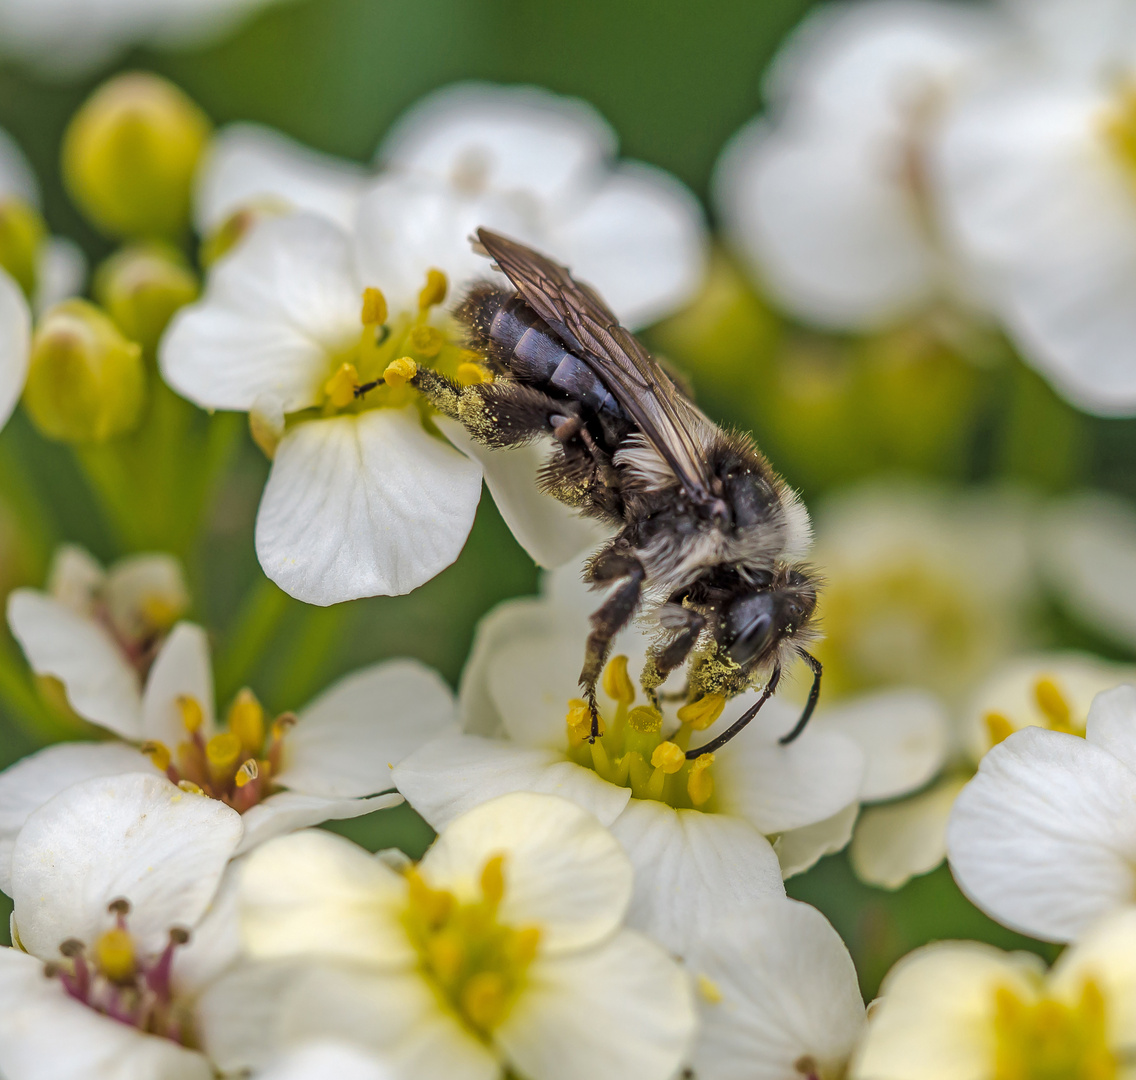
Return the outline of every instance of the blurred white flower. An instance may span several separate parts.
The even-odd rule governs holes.
[[[746,910],[761,895],[783,895],[781,869],[769,838],[825,821],[859,800],[866,756],[854,737],[841,733],[836,717],[810,727],[788,747],[776,741],[794,725],[798,709],[775,698],[741,734],[711,755],[687,762],[683,751],[713,736],[703,728],[712,717],[664,718],[647,706],[634,707],[636,677],[644,662],[648,636],[633,625],[615,640],[616,653],[603,679],[601,709],[606,731],[593,745],[586,741],[588,723],[577,683],[590,612],[597,600],[579,580],[579,566],[569,566],[545,577],[545,596],[503,603],[483,619],[461,681],[462,730],[441,735],[402,761],[393,772],[397,787],[430,824],[440,829],[461,813],[507,791],[532,791],[562,794],[594,813],[622,843],[637,871],[629,923],[680,953],[697,927],[718,916]],[[726,704],[717,723],[723,731],[754,699],[749,693]],[[822,845],[803,837],[793,862],[805,866],[823,854]]]
[[[758,118],[735,136],[722,155],[714,180],[715,196],[730,242],[775,299],[800,318],[833,328],[872,329],[942,300],[972,300],[978,291],[940,227],[938,196],[927,156],[944,113],[950,108],[960,84],[1002,45],[1002,28],[990,12],[974,7],[902,0],[879,1],[821,8],[807,18],[783,46],[766,84],[773,118]]]
[[[922,947],[899,961],[886,978],[870,1015],[867,1031],[849,1070],[850,1080],[971,1080],[976,1077],[1124,1077],[1136,1032],[1136,912],[1129,911],[1101,923],[1062,956],[1048,973],[1039,957],[1024,952],[1008,953],[978,942],[941,942]]]
[[[371,1051],[399,1080],[425,1076],[483,1080],[514,1073],[551,1080],[666,1079],[675,1074],[690,1046],[696,1019],[686,976],[661,948],[621,926],[631,898],[632,868],[617,843],[592,816],[563,798],[517,793],[493,800],[449,823],[420,863],[400,874],[347,840],[314,830],[275,840],[250,855],[241,883],[242,926],[250,955],[263,959],[301,959],[311,966],[282,988],[274,1025],[281,1043],[320,1036],[345,1039]]]
[[[12,933],[18,947],[0,949],[0,1069],[8,1080],[40,1080],[48,1076],[78,1076],[104,1080],[133,1076],[170,1080],[209,1080],[214,1074],[200,1043],[194,1012],[209,986],[238,956],[235,896],[223,877],[242,835],[241,819],[229,806],[181,791],[160,776],[129,774],[87,781],[67,788],[29,818],[14,847],[10,891],[13,900]],[[251,1023],[257,1002],[238,1004],[233,1022]]]
[[[395,1073],[373,1055],[340,1040],[314,1039],[284,1053],[265,1067],[251,1074],[253,1080],[391,1080]]]
[[[699,1080],[791,1080],[796,1077],[843,1077],[849,1059],[864,1029],[865,1011],[853,962],[842,940],[820,912],[808,905],[785,899],[767,899],[754,904],[752,911],[699,929],[685,962],[696,984],[701,1025],[691,1064]]]
[[[0,0],[0,52],[33,66],[38,72],[60,78],[75,78],[104,65],[136,43],[161,47],[185,47],[204,44],[223,35],[254,11],[272,0]]]
[[[16,282],[0,268],[0,428],[5,424],[16,407],[23,390],[29,366],[31,335],[31,315],[25,298]]]
[[[1073,941],[1096,919],[1111,910],[1131,904],[1136,892],[1136,688],[1126,684],[1097,695],[1090,708],[1084,737],[1057,730],[1032,727],[1011,734],[984,757],[977,773],[956,800],[947,835],[949,859],[957,882],[974,903],[1003,924],[1046,941]]]
[[[8,878],[7,854],[26,817],[58,792],[83,778],[146,770],[146,754],[154,768],[191,790],[199,791],[240,811],[244,824],[241,852],[271,837],[320,822],[351,818],[402,802],[394,792],[389,768],[406,754],[454,722],[453,695],[438,675],[412,660],[389,660],[360,670],[335,683],[299,712],[271,720],[250,690],[242,690],[230,705],[224,727],[216,723],[209,649],[203,629],[182,622],[174,628],[148,673],[138,715],[96,720],[123,742],[56,744],[26,757],[0,774],[0,888]],[[98,670],[98,656],[84,660],[93,676]]]

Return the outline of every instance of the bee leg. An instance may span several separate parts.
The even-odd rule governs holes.
[[[774,667],[769,679],[759,699],[737,720],[725,731],[704,745],[687,751],[686,758],[691,761],[705,754],[717,751],[744,728],[756,715],[776,690],[781,674],[780,664]]]
[[[579,681],[588,703],[592,720],[591,741],[599,735],[599,715],[596,700],[596,689],[614,637],[625,626],[639,606],[645,571],[638,559],[609,548],[598,556],[589,567],[587,578],[592,583],[601,584],[621,579],[626,579],[591,616],[592,629],[586,641],[585,658]]]
[[[802,713],[793,729],[787,734],[779,739],[780,745],[786,745],[792,742],[801,734],[808,722],[815,708],[819,695],[822,670],[821,661],[804,651],[800,654],[813,672],[813,680],[808,699]]]
[[[660,696],[657,691],[670,675],[685,662],[707,623],[706,617],[693,609],[679,607],[676,612],[668,609],[667,622],[668,628],[678,630],[678,634],[660,648],[653,648],[648,657],[641,679],[642,688],[656,707]]]

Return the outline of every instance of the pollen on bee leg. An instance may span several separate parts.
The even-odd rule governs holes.
[[[681,707],[677,712],[677,717],[681,723],[690,725],[694,730],[701,731],[707,729],[720,717],[727,699],[721,694],[715,693],[709,693]]]
[[[388,316],[388,306],[385,296],[380,289],[373,287],[368,287],[363,290],[362,300],[361,321],[364,326],[381,325],[386,323]]]
[[[394,360],[388,365],[383,374],[383,380],[390,386],[400,386],[411,380],[417,375],[418,367],[415,361],[409,357],[402,357]]]
[[[331,405],[337,408],[344,408],[354,400],[355,390],[360,384],[359,375],[353,363],[344,362],[324,385],[323,389]]]
[[[610,660],[604,670],[601,684],[605,694],[613,700],[626,706],[630,706],[634,701],[636,694],[634,686],[628,674],[628,659],[626,655],[617,655]]]
[[[440,269],[432,268],[427,271],[426,283],[419,294],[418,299],[419,310],[424,310],[432,306],[440,304],[444,301],[448,287],[447,277]]]

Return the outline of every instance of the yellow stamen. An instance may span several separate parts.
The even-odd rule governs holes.
[[[162,594],[148,594],[141,599],[140,608],[143,617],[150,626],[162,630],[169,629],[183,611],[183,605]]]
[[[496,1026],[504,1016],[507,997],[507,988],[504,978],[496,972],[480,972],[467,981],[461,993],[461,1009],[470,1022],[478,1029],[488,1030]]]
[[[363,299],[361,315],[361,320],[364,326],[381,325],[386,323],[388,316],[388,306],[384,294],[376,287],[366,287],[363,292]]]
[[[1053,678],[1045,676],[1037,680],[1034,687],[1034,694],[1037,705],[1046,718],[1047,724],[1051,729],[1070,733],[1074,730],[1071,723],[1072,711],[1065,697]]]
[[[678,772],[683,766],[686,760],[684,751],[673,742],[662,742],[653,751],[650,765],[666,774],[672,775]]]
[[[702,731],[711,726],[720,716],[724,708],[726,700],[723,695],[716,693],[711,693],[702,696],[698,699],[683,706],[677,711],[677,716],[681,723],[690,725],[695,731]]]
[[[256,760],[249,758],[238,769],[234,778],[234,783],[237,788],[241,788],[250,782],[258,778],[259,774],[259,766]]]
[[[410,904],[415,913],[420,917],[428,928],[440,927],[448,917],[453,905],[453,895],[445,891],[431,889],[416,870],[412,868],[406,871]]]
[[[482,364],[466,361],[458,365],[456,371],[456,379],[462,386],[471,386],[493,382],[493,376]]]
[[[394,387],[400,386],[411,380],[417,375],[418,367],[414,360],[409,357],[401,357],[391,362],[384,371],[383,378],[387,385]]]
[[[445,341],[441,332],[435,328],[427,325],[414,326],[410,334],[410,345],[414,351],[427,358],[434,357],[440,353]]]
[[[278,741],[284,738],[286,734],[299,720],[293,712],[287,712],[282,714],[273,721],[271,728],[271,733],[273,741]]]
[[[204,721],[204,714],[202,706],[194,697],[187,695],[179,695],[176,699],[176,705],[180,712],[183,725],[188,732],[192,734],[200,730]]]
[[[606,695],[616,702],[629,706],[633,703],[636,695],[634,686],[631,681],[628,674],[628,658],[624,655],[617,655],[611,659],[604,670],[602,678],[602,687]]]
[[[627,719],[629,728],[639,734],[653,734],[661,731],[662,717],[658,710],[650,706],[639,706],[629,711]]]
[[[983,720],[986,729],[989,742],[991,747],[996,746],[1007,738],[1015,729],[1011,721],[1004,714],[994,711],[989,711],[984,715]]]
[[[242,748],[239,738],[231,732],[223,732],[211,737],[206,744],[205,751],[207,764],[211,780],[216,784],[223,786],[233,779],[239,762]]]
[[[228,711],[227,723],[229,730],[237,736],[243,749],[248,753],[259,753],[265,738],[265,711],[254,694],[248,687],[240,689]]]
[[[535,926],[522,928],[516,932],[512,940],[512,959],[514,964],[523,967],[527,966],[535,958],[542,935],[540,928]]]
[[[713,763],[715,756],[711,753],[700,755],[692,764],[687,784],[687,791],[693,805],[697,808],[703,806],[712,796],[714,787],[713,780],[710,774],[710,767]]]
[[[505,883],[503,871],[504,856],[499,854],[492,857],[488,860],[483,868],[480,879],[481,889],[486,902],[495,908],[500,904],[504,895]]]
[[[716,983],[704,974],[699,974],[696,980],[697,988],[704,1000],[711,1004],[716,1004],[722,1001],[722,994]]]
[[[203,789],[195,783],[185,779],[178,781],[178,788],[184,792],[199,795],[204,795]]]
[[[339,408],[343,408],[350,404],[354,399],[355,390],[360,384],[358,373],[354,365],[349,362],[344,362],[324,385],[323,390],[332,406]]]
[[[419,293],[418,302],[420,310],[424,310],[432,306],[440,304],[444,301],[448,286],[446,275],[440,270],[432,268],[427,272],[426,284]]]
[[[146,741],[140,747],[141,752],[149,758],[156,768],[163,772],[169,767],[171,760],[171,752],[163,743],[156,741]]]
[[[455,983],[461,971],[466,955],[461,936],[455,931],[446,930],[433,935],[427,945],[427,959],[431,969],[443,985],[449,986]]]
[[[128,932],[119,926],[102,933],[95,942],[94,957],[98,967],[105,976],[113,982],[126,982],[132,978],[135,972],[135,954],[133,942]]]

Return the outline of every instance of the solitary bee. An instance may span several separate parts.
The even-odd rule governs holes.
[[[701,412],[589,287],[574,280],[568,270],[525,246],[483,228],[478,230],[479,249],[494,260],[516,291],[487,282],[474,285],[454,313],[468,328],[470,346],[484,356],[494,381],[463,387],[431,369],[419,368],[410,380],[441,412],[461,422],[474,438],[491,447],[511,447],[551,433],[554,447],[539,480],[546,492],[619,530],[589,561],[585,576],[595,587],[617,583],[592,617],[580,683],[592,713],[592,738],[598,734],[597,686],[614,637],[646,602],[652,606],[662,631],[649,656],[641,681],[652,702],[666,678],[691,658],[686,694],[693,700],[711,692],[729,698],[765,679],[763,694],[727,731],[686,755],[692,758],[720,747],[747,724],[776,689],[784,666],[796,655],[806,660],[814,675],[809,697],[796,726],[780,740],[787,744],[804,729],[818,698],[822,665],[806,651],[817,597],[817,578],[801,561],[812,535],[807,510],[745,434],[722,431]]]

